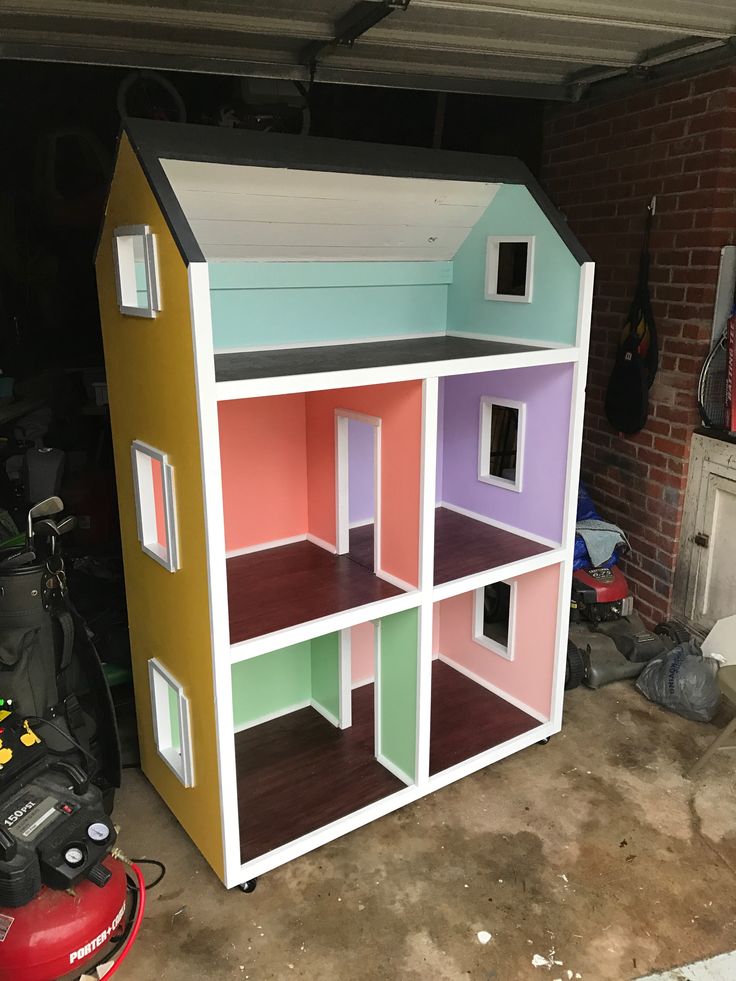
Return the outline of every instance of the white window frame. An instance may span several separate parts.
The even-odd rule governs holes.
[[[176,572],[179,567],[179,553],[177,535],[173,467],[169,464],[167,454],[139,440],[135,440],[131,446],[131,462],[132,466],[138,537],[143,551],[170,572]],[[147,457],[161,464],[164,505],[164,518],[166,533],[166,546],[160,546],[156,532],[155,499],[146,477],[141,468],[141,457]]]
[[[478,450],[478,480],[496,486],[519,493],[522,491],[525,447],[526,402],[493,396],[482,396],[480,400],[480,412]],[[513,481],[490,473],[490,457],[492,426],[492,410],[494,405],[512,408],[518,410],[518,416],[515,478]]]
[[[115,228],[113,235],[113,250],[115,277],[117,296],[120,312],[125,315],[147,318],[155,318],[156,314],[161,308],[158,281],[158,268],[155,238],[148,225],[132,225]],[[146,306],[139,306],[133,301],[137,299],[137,288],[132,241],[133,237],[143,237],[144,267],[148,302]]]
[[[474,642],[508,661],[513,661],[515,654],[515,630],[517,603],[517,580],[500,580],[510,587],[509,615],[507,641],[505,646],[484,634],[484,596],[485,586],[474,590],[473,609],[473,638]]]
[[[154,740],[158,754],[186,788],[194,786],[194,780],[189,703],[182,686],[155,657],[148,661]],[[172,732],[169,697],[169,690],[176,694],[178,710],[179,750],[174,745]]]
[[[533,293],[535,236],[489,236],[487,239],[486,260],[485,299],[511,302],[532,303]],[[515,295],[498,293],[499,246],[503,243],[527,243],[527,262],[525,290],[523,295]]]

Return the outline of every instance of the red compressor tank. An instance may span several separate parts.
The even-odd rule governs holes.
[[[0,981],[53,981],[79,969],[80,975],[88,963],[99,959],[109,941],[119,934],[125,924],[127,889],[125,868],[121,862],[108,856],[102,863],[113,875],[102,889],[85,879],[76,887],[74,897],[66,892],[43,887],[38,896],[26,905],[17,909],[0,907]]]

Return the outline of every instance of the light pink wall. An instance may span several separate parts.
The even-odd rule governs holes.
[[[306,394],[308,497],[308,521],[310,533],[332,545],[336,544],[335,432],[335,408],[347,409],[381,418],[381,563],[383,570],[413,585],[418,584],[421,448],[422,382],[406,382],[311,393]]]
[[[351,627],[351,681],[353,687],[374,679],[374,626],[373,622],[368,622]]]
[[[307,530],[307,474],[304,394],[297,394],[220,402],[218,406],[226,545],[227,550],[236,550],[280,539],[304,535]]]
[[[552,687],[560,566],[552,566],[518,578],[515,628],[514,661],[508,661],[475,642],[473,638],[473,593],[465,593],[435,604],[435,616],[439,606],[440,634],[440,653],[549,718],[551,710]]]

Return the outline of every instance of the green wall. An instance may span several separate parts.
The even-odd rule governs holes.
[[[418,609],[410,610],[381,619],[380,669],[380,705],[381,709],[380,734],[382,755],[410,777],[416,779],[417,676],[418,672]]]
[[[232,671],[232,689],[234,724],[237,728],[262,717],[277,713],[309,700],[311,696],[311,658],[310,641],[234,664]]]
[[[441,333],[446,329],[447,286],[452,276],[452,264],[448,262],[284,262],[248,263],[214,263],[210,265],[210,289],[214,344],[216,350],[240,347],[367,339],[434,332]]]
[[[340,674],[339,670],[340,650],[339,634],[335,633],[311,640],[311,690],[313,700],[323,707],[333,716],[338,719],[340,715]]]
[[[448,288],[447,331],[467,332],[574,345],[576,336],[580,267],[526,188],[521,185],[502,185],[480,221],[476,224],[455,256],[452,283]],[[532,301],[528,303],[485,299],[485,269],[487,236],[535,236],[535,251]]]

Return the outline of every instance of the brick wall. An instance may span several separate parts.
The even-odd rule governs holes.
[[[582,468],[583,476],[603,516],[626,529],[634,552],[624,564],[640,613],[651,624],[669,615],[692,431],[700,424],[696,403],[697,378],[709,344],[721,246],[736,243],[736,70],[735,66],[701,76],[648,87],[633,95],[591,106],[581,104],[551,111],[546,119],[542,179],[597,264]],[[603,399],[619,336],[634,289],[646,206],[652,195],[658,196],[651,240],[651,291],[660,344],[660,370],[650,394],[650,418],[644,430],[633,437],[619,437],[604,418]]]

